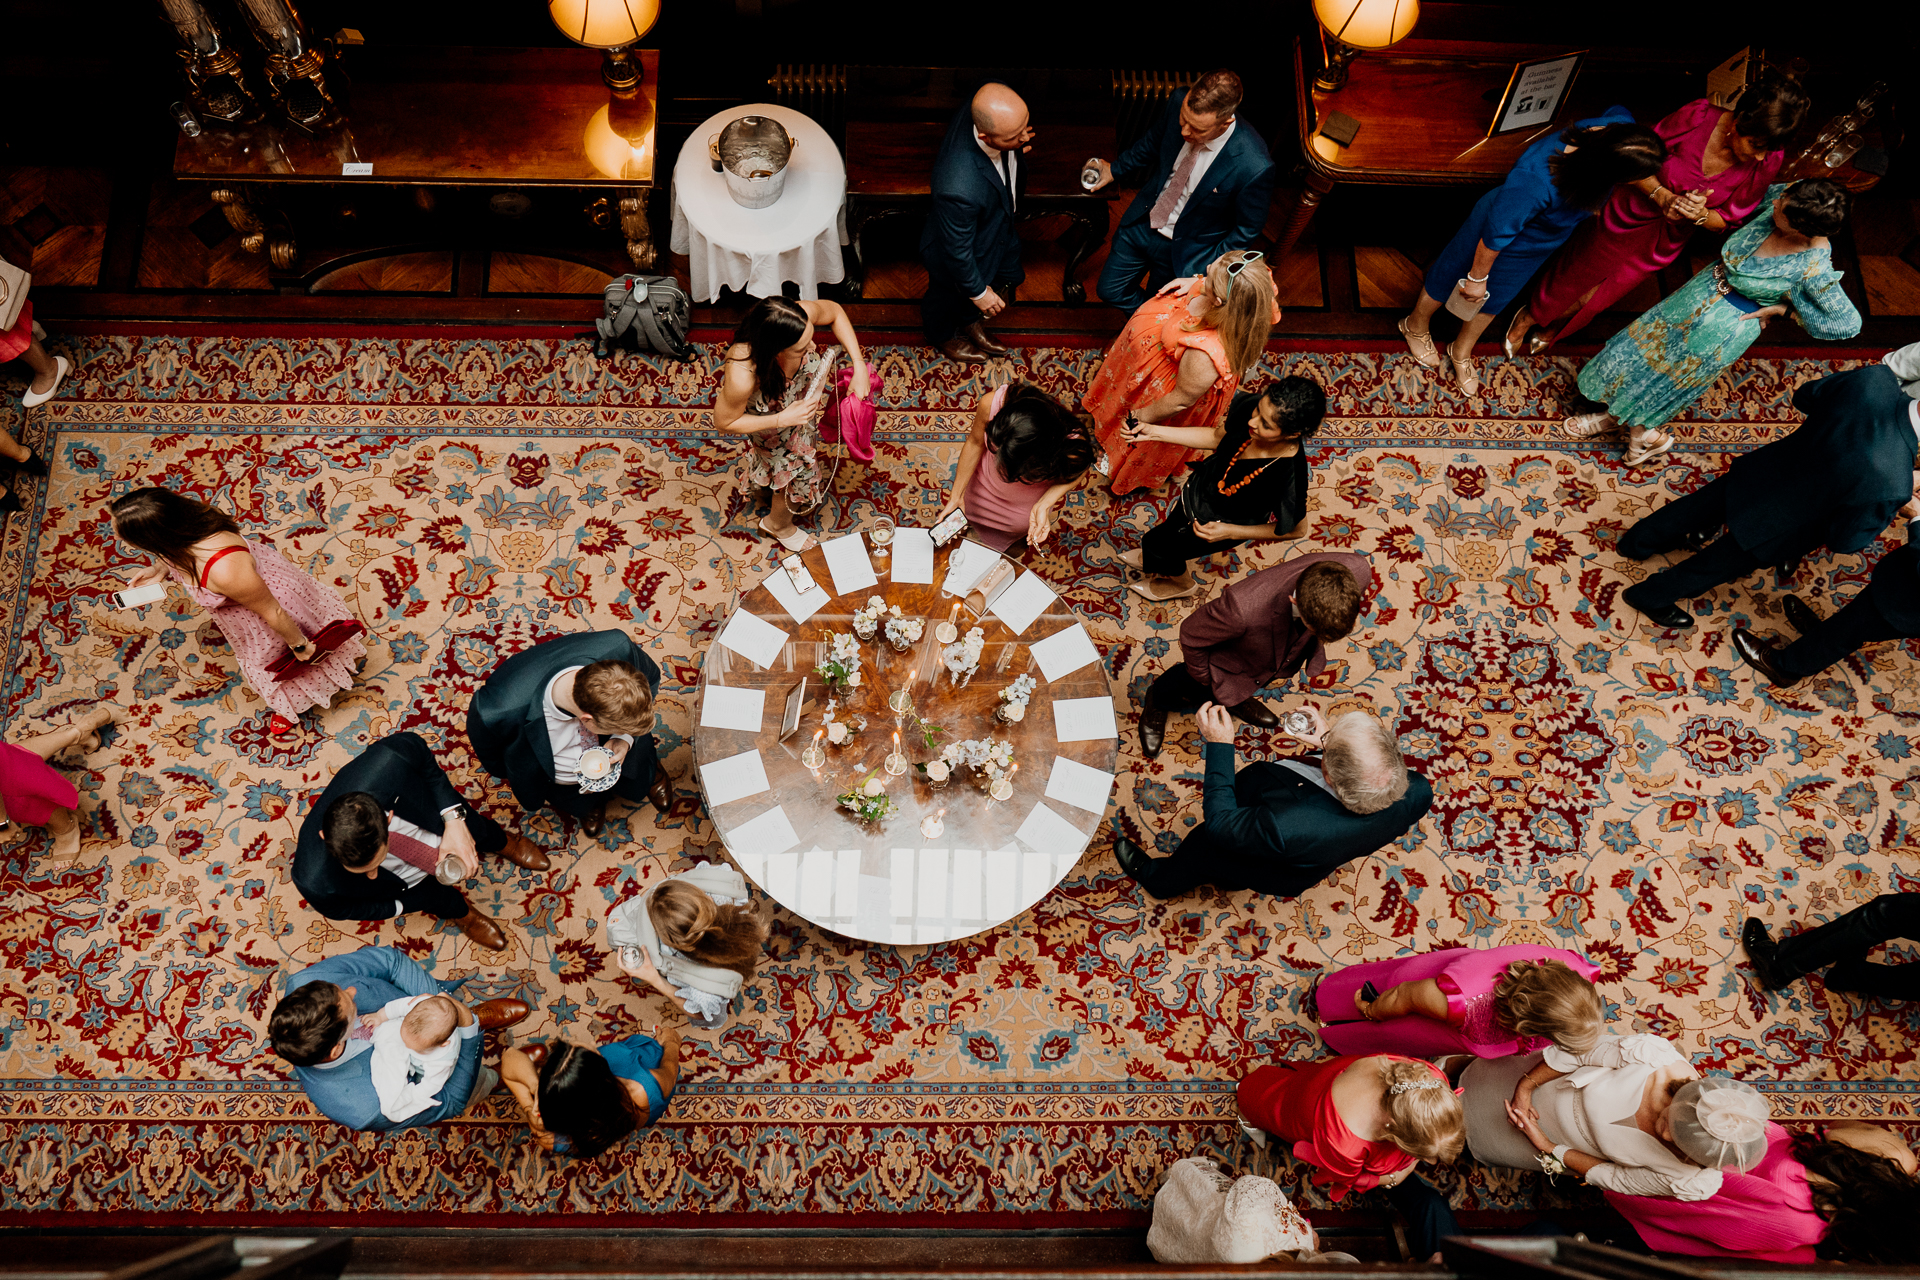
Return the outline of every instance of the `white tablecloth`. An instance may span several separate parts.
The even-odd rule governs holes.
[[[689,257],[692,295],[696,300],[714,302],[724,286],[758,297],[779,295],[783,281],[798,282],[801,298],[817,299],[819,283],[844,279],[841,245],[847,242],[845,163],[828,134],[807,116],[786,107],[754,103],[718,113],[697,127],[678,155],[672,175],[672,251]],[[784,125],[797,142],[780,199],[759,210],[742,208],[729,194],[723,174],[713,171],[708,152],[709,139],[730,121],[744,115],[769,116]]]

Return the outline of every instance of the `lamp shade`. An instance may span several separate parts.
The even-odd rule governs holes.
[[[561,33],[577,44],[592,48],[607,49],[630,45],[638,41],[657,21],[660,10],[659,0],[550,0],[549,9],[552,20]]]
[[[1419,0],[1314,0],[1315,16],[1330,36],[1344,44],[1359,49],[1384,49],[1405,38],[1411,31],[1419,15]]]

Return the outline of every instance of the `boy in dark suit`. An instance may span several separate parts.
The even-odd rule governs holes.
[[[1095,190],[1115,181],[1140,188],[1115,232],[1098,287],[1101,299],[1131,313],[1171,279],[1201,274],[1223,252],[1250,247],[1264,228],[1277,172],[1263,139],[1248,123],[1237,121],[1235,114],[1245,93],[1237,74],[1224,68],[1202,76],[1111,166],[1101,161],[1102,177]]]
[[[602,830],[607,802],[614,797],[636,804],[650,801],[663,814],[673,803],[671,781],[660,767],[650,731],[654,723],[653,698],[659,682],[659,668],[623,630],[610,630],[562,636],[536,645],[504,661],[473,696],[466,729],[476,756],[491,773],[506,780],[528,814],[547,806],[582,821],[589,835]],[[611,787],[583,787],[580,769],[586,749],[603,745],[615,755],[619,772]]]
[[[976,92],[969,107],[957,112],[936,159],[931,184],[932,202],[920,247],[930,280],[921,304],[926,340],[950,358],[974,364],[1008,352],[985,331],[984,322],[1001,312],[1024,277],[1014,219],[1025,177],[1021,157],[1033,135],[1026,103],[1007,85],[989,82]]]

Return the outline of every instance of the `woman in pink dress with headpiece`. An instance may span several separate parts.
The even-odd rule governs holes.
[[[132,577],[130,586],[172,576],[197,604],[211,611],[235,654],[243,678],[267,703],[273,714],[270,726],[274,734],[289,733],[304,710],[329,703],[335,692],[350,688],[366,651],[357,636],[365,630],[340,598],[268,544],[246,539],[233,519],[210,505],[154,486],[133,491],[114,501],[110,509],[118,537],[160,561]]]
[[[1680,258],[1698,226],[1717,233],[1745,222],[1758,207],[1784,163],[1783,145],[1798,128],[1810,104],[1794,82],[1778,78],[1760,81],[1743,92],[1736,109],[1723,109],[1704,99],[1687,104],[1653,127],[1668,147],[1667,158],[1653,177],[1616,186],[1600,215],[1586,221],[1543,272],[1530,300],[1518,310],[1506,337],[1505,352],[1512,357],[1523,342],[1535,353],[1579,330],[1657,272]]]
[[[1577,952],[1534,945],[1516,945],[1483,949],[1455,948],[1349,966],[1323,976],[1314,992],[1322,1039],[1339,1054],[1395,1051],[1427,1057],[1458,1052],[1489,1059],[1555,1047],[1576,1054],[1590,1050],[1604,1031],[1605,1011],[1591,980],[1600,970]]]

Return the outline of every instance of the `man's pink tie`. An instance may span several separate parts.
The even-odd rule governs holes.
[[[1175,207],[1186,190],[1196,163],[1200,148],[1189,145],[1185,147],[1185,154],[1172,173],[1166,185],[1150,212],[1149,221],[1151,228],[1156,231],[1163,229],[1172,218]]]

